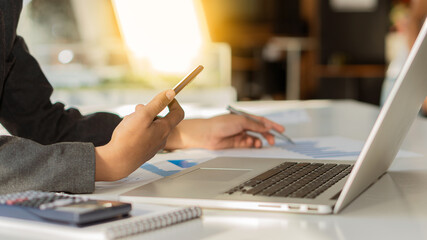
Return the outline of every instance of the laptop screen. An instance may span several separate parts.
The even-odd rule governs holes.
[[[425,22],[396,81],[373,127],[354,167],[344,187],[335,207],[334,212],[336,213],[350,202],[371,184],[386,172],[394,159],[408,131],[419,112],[423,101],[427,94],[427,69],[426,65],[427,61],[427,41],[425,37],[427,32],[427,24]]]

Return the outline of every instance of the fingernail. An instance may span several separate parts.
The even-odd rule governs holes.
[[[135,111],[137,111],[143,107],[145,105],[141,104],[137,104],[135,107]]]
[[[166,92],[166,96],[169,100],[173,100],[174,96],[175,98],[175,92],[173,90],[169,90]]]

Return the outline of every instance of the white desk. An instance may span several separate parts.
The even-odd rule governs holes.
[[[340,214],[323,216],[279,213],[240,211],[204,210],[204,215],[202,219],[186,223],[162,230],[149,233],[140,237],[163,239],[330,239],[427,239],[427,233],[427,157],[420,158],[396,159],[389,172],[370,188],[343,210]],[[303,137],[337,135],[362,140],[366,139],[379,111],[377,107],[352,101],[333,102],[329,104],[324,102],[279,102],[271,103],[291,107],[302,107],[306,108],[311,118],[311,122],[289,126],[286,132],[291,136]],[[417,119],[410,131],[403,144],[403,149],[427,155],[427,119]],[[241,105],[268,104],[261,102],[241,103]]]
[[[427,156],[427,120],[421,118],[416,120],[403,144],[403,149],[426,155],[422,157],[415,157],[404,159],[396,159],[392,165],[389,172],[348,206],[339,215],[328,215],[324,216],[281,213],[246,211],[212,210],[204,209],[204,216],[200,219],[187,222],[163,229],[135,236],[132,239],[236,239],[427,239],[427,233]],[[337,135],[364,141],[368,135],[379,111],[378,107],[352,101],[308,101],[304,102],[293,101],[289,102],[250,102],[235,104],[242,107],[259,105],[282,108],[305,108],[312,121],[287,126],[287,134],[294,137],[305,137]],[[110,192],[106,191],[100,195],[116,197],[119,192],[115,191]]]

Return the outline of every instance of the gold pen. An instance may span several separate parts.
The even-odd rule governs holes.
[[[205,68],[201,65],[200,65],[197,67],[180,81],[181,82],[177,83],[173,89],[176,95],[189,83]]]
[[[249,114],[245,112],[234,108],[229,105],[227,108],[228,112],[229,110],[231,114],[241,115],[256,122],[264,124],[261,121],[253,117]],[[275,136],[289,142],[293,144],[295,144],[295,142],[290,138],[282,133],[281,133],[274,129],[271,129],[269,132]]]

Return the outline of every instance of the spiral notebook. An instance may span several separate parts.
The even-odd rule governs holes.
[[[0,217],[0,239],[16,238],[17,237],[29,238],[62,239],[118,239],[158,229],[200,217],[203,214],[201,208],[193,206],[189,207],[176,207],[147,204],[132,204],[131,217],[80,228],[69,226],[11,218],[4,217]]]

